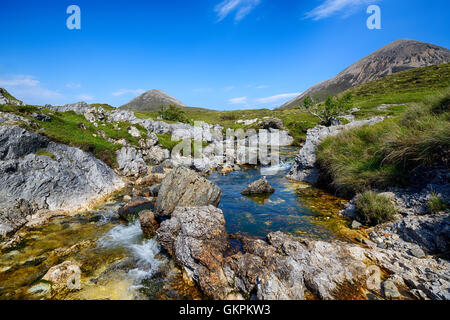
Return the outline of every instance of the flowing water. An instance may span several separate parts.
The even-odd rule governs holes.
[[[201,294],[193,287],[184,282],[180,271],[169,257],[162,253],[158,244],[154,239],[146,239],[143,235],[138,221],[128,223],[118,219],[117,211],[122,203],[117,202],[104,205],[98,209],[68,217],[54,219],[50,224],[36,228],[23,234],[21,242],[14,247],[0,252],[0,299],[172,299],[201,298]],[[223,210],[226,220],[228,233],[240,232],[251,236],[264,237],[267,233],[280,230],[298,236],[304,236],[322,239],[330,239],[336,236],[334,217],[336,212],[341,208],[342,200],[306,184],[290,182],[285,176],[298,150],[294,148],[282,148],[280,170],[251,168],[243,169],[224,176],[217,173],[211,174],[209,178],[222,188],[222,197],[219,207]],[[79,263],[82,273],[81,284],[82,290],[71,292],[53,293],[50,289],[50,284],[40,279],[53,266],[68,260]],[[250,183],[265,175],[276,191],[268,197],[247,197],[241,195],[241,191]]]

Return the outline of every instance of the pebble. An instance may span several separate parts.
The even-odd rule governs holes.
[[[401,296],[396,286],[392,281],[388,280],[387,280],[382,283],[383,293],[385,298],[388,299],[396,299],[401,297]]]
[[[409,250],[411,255],[412,255],[417,258],[423,258],[427,255],[425,253],[421,248],[417,247],[414,247]]]
[[[354,229],[360,229],[362,226],[363,225],[359,222],[355,220],[354,219],[351,225],[351,228]]]

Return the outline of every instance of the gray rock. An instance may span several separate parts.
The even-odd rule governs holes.
[[[419,247],[414,247],[410,249],[410,253],[417,258],[424,258],[426,255],[424,251]]]
[[[135,177],[144,176],[148,173],[148,169],[141,152],[132,147],[124,147],[116,152],[117,156],[118,169],[120,170],[123,175],[127,176],[131,176]]]
[[[26,218],[37,209],[60,210],[76,210],[87,207],[91,202],[104,196],[124,186],[123,181],[105,164],[90,154],[79,149],[52,142],[46,138],[18,127],[12,126],[0,126],[0,186],[0,201],[2,205],[2,213],[0,219],[0,228],[3,234],[11,234],[26,222]],[[41,149],[52,156],[34,154]],[[17,201],[21,202],[18,206]]]
[[[351,226],[352,229],[360,229],[362,226],[362,224],[355,220],[353,220]]]
[[[394,282],[390,281],[391,280],[387,280],[382,283],[383,293],[383,294],[386,299],[397,299],[401,297],[401,295],[398,290]]]
[[[53,119],[51,117],[45,114],[32,113],[34,114],[30,115],[35,119],[39,121],[49,122]]]
[[[141,135],[139,131],[136,127],[132,126],[131,126],[129,127],[128,128],[128,132],[132,137],[136,137],[137,138],[141,137]]]
[[[213,183],[189,169],[180,166],[175,169],[162,181],[156,204],[155,213],[156,217],[170,217],[171,214],[176,207],[192,207],[212,205],[217,207],[220,201],[221,194],[221,190]]]
[[[165,160],[169,158],[170,154],[170,152],[166,149],[164,149],[158,146],[154,146],[142,152],[145,160],[150,163],[154,165],[158,165],[162,163]]]
[[[156,166],[152,168],[151,173],[157,173],[164,174],[165,172],[163,167],[159,165],[160,166]]]
[[[268,194],[272,193],[275,191],[272,186],[271,187],[266,178],[267,177],[262,177],[262,178],[249,184],[242,192],[243,195],[249,195]]]
[[[422,216],[409,215],[393,223],[389,223],[375,228],[373,229],[379,234],[389,234],[396,235],[400,238],[395,241],[394,245],[397,250],[414,252],[422,256],[418,251],[418,246],[432,254],[437,254],[448,253],[450,250],[450,213],[440,213],[442,214],[437,214]]]
[[[92,108],[90,105],[85,102],[77,102],[79,103],[67,104],[66,105],[59,107],[52,107],[55,111],[64,112],[72,111],[78,114],[85,114],[85,113],[90,111]]]

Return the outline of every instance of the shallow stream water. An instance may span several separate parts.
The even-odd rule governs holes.
[[[24,233],[21,241],[17,246],[1,252],[0,259],[0,299],[184,299],[189,298],[200,299],[201,295],[195,287],[191,287],[183,281],[181,272],[167,256],[161,252],[160,247],[154,239],[146,239],[143,235],[138,221],[127,223],[118,219],[117,211],[121,204],[117,202],[104,205],[98,209],[68,217],[55,219],[49,224]],[[278,170],[269,172],[265,169],[253,168],[242,169],[225,176],[213,172],[209,178],[222,189],[222,198],[219,206],[224,212],[229,233],[243,233],[251,236],[264,237],[267,233],[280,230],[298,236],[304,236],[327,240],[336,236],[333,217],[342,206],[343,200],[306,184],[291,182],[285,176],[298,150],[294,148],[281,148],[281,164]],[[51,266],[70,260],[79,263],[82,272],[81,291],[53,293],[50,289],[50,284],[40,280]],[[264,174],[276,191],[270,196],[253,198],[240,195],[241,191],[250,183],[260,178]]]

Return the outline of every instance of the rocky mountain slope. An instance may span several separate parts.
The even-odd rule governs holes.
[[[23,105],[23,102],[17,99],[10,94],[9,94],[7,90],[3,88],[0,88],[0,105]]]
[[[381,48],[350,66],[341,72],[335,77],[320,83],[310,88],[299,96],[281,106],[280,109],[289,109],[300,105],[303,100],[306,96],[311,96],[316,101],[322,101],[328,96],[332,96],[352,87],[402,71],[415,68],[445,63],[450,62],[450,50],[442,47],[422,42],[406,39],[400,39],[389,44]]]
[[[120,107],[120,109],[134,111],[150,111],[159,110],[161,106],[175,105],[185,107],[183,103],[171,96],[160,90],[154,89],[149,91],[148,91],[139,96],[128,103]]]

